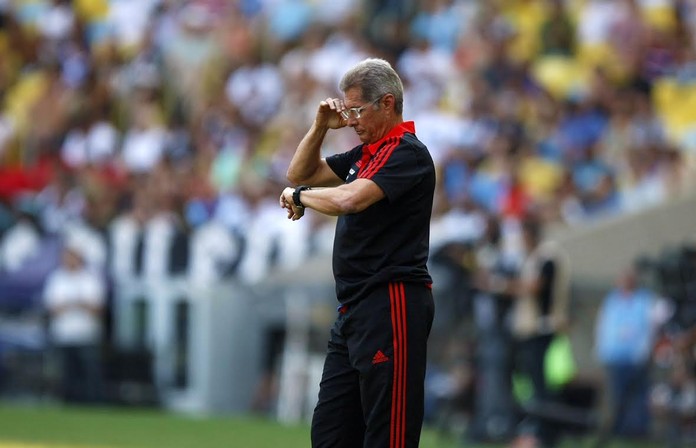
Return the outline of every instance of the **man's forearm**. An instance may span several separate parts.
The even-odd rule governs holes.
[[[335,187],[305,190],[300,193],[299,197],[303,206],[327,215],[335,216],[361,212],[371,205],[385,197],[384,193],[380,187],[371,180],[365,179],[358,179],[353,182]],[[293,192],[295,190],[291,188],[286,188],[281,196],[281,206],[289,208],[283,204],[294,204]]]
[[[316,174],[320,167],[321,157],[320,153],[322,144],[328,130],[326,127],[318,127],[315,122],[300,143],[289,165],[287,172],[287,176],[288,180],[296,185],[306,183]]]
[[[302,193],[302,201],[305,206],[326,215],[332,216],[336,216],[359,211],[358,206],[355,202],[355,194],[346,186],[336,187],[307,190]]]

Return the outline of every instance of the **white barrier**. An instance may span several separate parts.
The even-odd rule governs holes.
[[[323,363],[323,353],[311,352],[311,329],[316,326],[317,302],[335,310],[332,286],[275,285],[270,281],[252,288],[233,281],[210,282],[206,285],[194,283],[184,277],[156,280],[121,279],[115,283],[114,308],[114,344],[122,350],[147,349],[153,356],[153,376],[159,397],[166,408],[183,412],[204,413],[231,413],[248,411],[262,373],[263,341],[267,328],[280,325],[286,328],[286,342],[280,363],[277,416],[283,422],[296,422],[310,417],[316,400],[318,383]],[[177,310],[183,306],[187,309],[187,329],[177,328]],[[324,346],[328,330],[323,321],[321,339]],[[185,383],[179,382],[184,368]]]
[[[255,382],[260,372],[261,334],[252,328],[259,326],[259,317],[252,307],[252,298],[243,293],[244,289],[230,282],[218,282],[208,286],[196,286],[182,277],[158,281],[123,280],[116,283],[114,300],[115,346],[122,350],[147,349],[153,356],[153,376],[159,397],[165,407],[177,410],[206,413],[247,411],[253,390],[246,385]],[[188,309],[185,318],[188,329],[177,328],[177,309],[183,305]],[[176,380],[183,375],[186,380],[182,383]]]

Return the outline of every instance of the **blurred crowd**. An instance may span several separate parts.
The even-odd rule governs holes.
[[[334,221],[314,213],[297,222],[287,221],[277,202],[290,156],[312,122],[319,100],[340,95],[336,84],[346,69],[367,55],[387,58],[403,77],[405,92],[404,114],[433,155],[439,176],[431,234],[433,261],[454,264],[462,281],[475,265],[503,279],[525,265],[523,221],[532,214],[543,225],[577,226],[639,211],[694,190],[696,186],[696,0],[337,0],[326,2],[303,0],[0,0],[0,306],[28,307],[50,273],[67,260],[121,278],[187,273],[200,282],[231,275],[250,284],[261,280],[275,266],[294,267],[313,254],[329,254]],[[323,152],[327,155],[347,150],[360,143],[350,128],[328,134]],[[459,314],[440,314],[445,320]]]
[[[336,84],[344,69],[367,54],[386,58],[396,66],[405,81],[405,116],[416,121],[418,134],[432,152],[441,175],[432,235],[435,246],[448,239],[480,239],[485,216],[514,221],[532,209],[547,221],[572,225],[638,210],[684,192],[694,181],[696,75],[695,44],[696,2],[688,0],[533,0],[499,1],[454,0],[393,2],[270,0],[1,0],[0,6],[0,229],[5,238],[0,249],[0,268],[14,271],[39,251],[42,234],[61,235],[74,226],[87,227],[103,237],[118,219],[129,216],[140,226],[158,220],[185,234],[212,221],[245,240],[247,253],[292,265],[309,253],[326,248],[332,222],[317,216],[289,228],[274,208],[289,157],[310,124],[319,100],[338,94]],[[331,134],[324,149],[326,154],[346,150],[359,142],[349,129]],[[263,259],[241,262],[240,276],[251,281],[261,279],[268,266]],[[89,254],[97,264],[106,262],[106,249]],[[306,245],[289,244],[288,234],[304,237]]]

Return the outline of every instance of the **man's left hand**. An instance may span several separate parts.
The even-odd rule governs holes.
[[[300,207],[295,205],[293,199],[294,188],[286,187],[280,196],[279,201],[281,207],[287,210],[288,214],[287,218],[294,221],[300,219],[304,214],[304,207]]]

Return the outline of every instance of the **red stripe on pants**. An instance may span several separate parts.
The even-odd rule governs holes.
[[[390,438],[390,448],[403,448],[405,444],[406,416],[406,381],[407,351],[406,307],[404,287],[403,283],[389,283],[389,289],[393,335],[393,345],[394,354],[393,364],[394,368],[393,381],[391,419]]]

